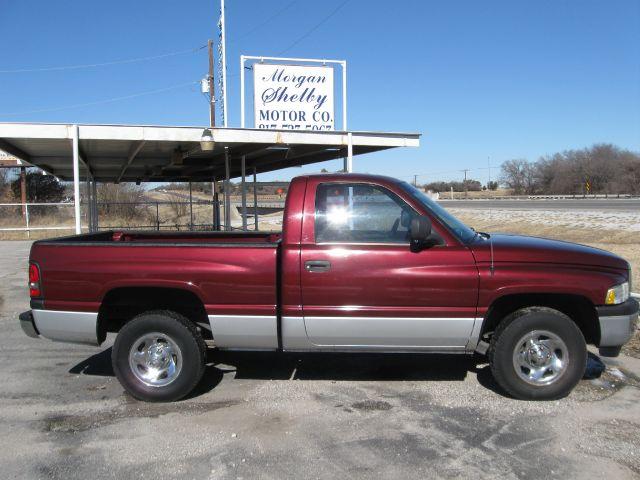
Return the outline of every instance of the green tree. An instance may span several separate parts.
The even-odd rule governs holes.
[[[54,203],[63,201],[65,189],[64,185],[51,175],[44,175],[36,171],[27,171],[26,176],[27,203]],[[34,215],[39,215],[50,214],[54,210],[58,209],[55,207],[35,206],[29,208],[29,212]],[[19,177],[11,183],[11,191],[16,199],[21,199],[21,179]]]

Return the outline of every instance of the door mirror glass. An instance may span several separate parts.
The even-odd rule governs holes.
[[[412,251],[418,251],[428,246],[430,240],[432,228],[431,220],[426,216],[414,216],[411,220],[410,228],[409,232],[410,244]]]

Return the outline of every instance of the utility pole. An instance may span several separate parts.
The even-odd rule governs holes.
[[[209,39],[208,42],[208,55],[209,63],[208,78],[207,76],[210,101],[210,127],[215,127],[215,94],[214,71],[214,59],[213,40]],[[220,230],[220,217],[219,219],[220,212],[216,178],[214,176],[211,183],[212,193],[212,209],[213,213],[212,218],[212,230]]]
[[[414,175],[414,183],[413,181],[414,187],[417,187],[417,175]]]
[[[225,0],[220,0],[220,19],[219,23],[220,33],[220,64],[221,74],[220,78],[221,82],[222,108],[222,117],[223,127],[227,127],[228,121],[226,82],[226,35],[225,12]]]
[[[468,197],[468,190],[467,179],[467,175],[468,169],[465,169],[463,170],[464,174],[464,184],[463,182],[465,198],[466,200]]]
[[[215,96],[214,73],[214,62],[213,41],[208,39],[209,70],[208,71],[208,84],[210,100],[210,126],[215,128]]]
[[[488,181],[487,188],[489,189],[491,182],[491,171],[490,156],[487,157],[488,167]]]

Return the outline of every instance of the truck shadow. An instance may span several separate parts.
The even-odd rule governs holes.
[[[239,352],[209,351],[207,357],[207,366],[202,380],[190,398],[204,394],[216,387],[225,374],[232,373],[234,379],[283,380],[387,381],[463,381],[469,372],[477,373],[481,383],[492,390],[497,388],[488,369],[481,368],[484,359],[463,355],[377,354],[316,353],[294,353]],[[114,376],[111,360],[111,347],[110,347],[78,363],[70,369],[68,373],[95,376]]]
[[[209,392],[221,382],[225,374],[233,374],[234,379],[272,380],[390,381],[464,381],[469,372],[476,374],[478,382],[483,386],[503,396],[508,396],[496,383],[485,358],[478,356],[434,354],[402,354],[288,353],[240,352],[208,351],[206,371],[201,382],[187,398],[193,398]],[[111,361],[111,347],[84,360],[71,368],[68,373],[101,376],[114,376]],[[584,378],[597,378],[604,370],[604,366],[595,355],[590,354],[588,367]]]

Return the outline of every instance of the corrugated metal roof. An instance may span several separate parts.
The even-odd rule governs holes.
[[[98,182],[130,181],[206,181],[224,176],[225,148],[230,156],[230,173],[232,178],[240,176],[240,159],[244,154],[248,175],[255,167],[258,173],[345,157],[347,153],[348,132],[328,132],[226,128],[211,128],[215,145],[213,151],[203,151],[200,146],[200,140],[205,127],[185,127],[118,125],[78,125],[80,155]],[[0,149],[5,151],[64,180],[73,180],[73,157],[72,142],[75,126],[66,124],[14,123],[0,123]],[[353,155],[358,155],[398,147],[418,147],[420,134],[411,133],[352,132]]]

